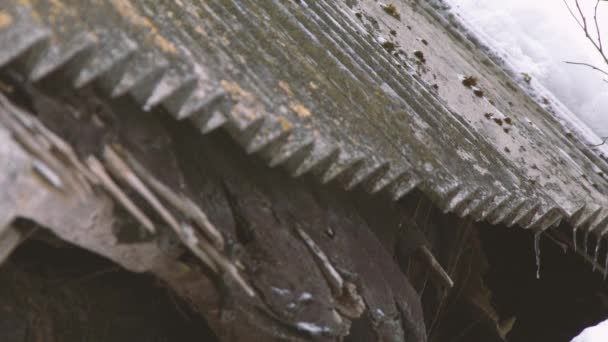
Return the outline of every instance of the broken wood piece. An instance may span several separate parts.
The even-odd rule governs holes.
[[[124,180],[138,192],[159,214],[176,233],[185,244],[198,256],[214,270],[216,265],[225,273],[232,277],[243,289],[250,296],[256,296],[253,288],[243,279],[235,265],[224,256],[218,252],[216,248],[203,239],[199,239],[191,226],[184,224],[180,224],[178,221],[160,201],[143,183],[120,156],[111,148],[107,146],[104,149],[104,157],[111,171]]]
[[[183,228],[178,221],[160,201],[144,184],[122,159],[111,147],[104,146],[104,159],[110,171],[115,176],[123,180],[137,192],[161,217],[172,229],[189,248],[196,255],[209,267],[215,272],[217,272],[217,268],[214,262],[206,252],[199,249],[198,246],[199,240],[194,233],[188,234]]]
[[[362,315],[366,308],[365,302],[358,292],[355,284],[349,281],[345,281],[335,267],[331,263],[327,256],[307,233],[300,228],[296,228],[296,231],[310,250],[330,287],[336,299],[336,310],[342,315],[351,319],[357,319]]]
[[[90,194],[92,191],[87,181],[93,184],[97,184],[99,182],[96,178],[82,163],[71,146],[39,122],[37,122],[37,129],[50,141],[52,148],[56,150],[67,163],[80,173],[76,175],[83,178],[80,183]]]
[[[241,288],[251,297],[255,297],[255,292],[253,289],[241,275],[236,265],[221,254],[212,246],[206,240],[202,239],[198,239],[198,242],[201,246],[203,250],[207,252],[223,272],[227,274],[234,279]],[[193,234],[195,234],[191,227],[190,228]]]
[[[131,170],[121,158],[109,147],[105,145],[103,155],[104,159],[109,170],[115,176],[123,180],[141,195],[164,220],[176,231],[180,231],[180,225],[178,221],[160,201],[144,184]]]
[[[225,244],[224,238],[217,228],[212,224],[205,213],[195,204],[191,200],[184,196],[176,193],[157,179],[136,160],[132,156],[125,152],[126,156],[126,161],[136,174],[161,197],[173,206],[195,222],[205,235],[213,244],[217,248],[221,250],[224,248]]]
[[[355,284],[346,280],[345,282],[343,294],[344,295],[336,299],[337,304],[336,308],[339,313],[348,318],[352,320],[359,318],[362,315],[366,308],[365,302],[361,296],[358,292]]]
[[[38,161],[38,165],[44,165],[43,168],[46,171],[53,170],[53,177],[50,179],[46,179],[45,171],[37,170],[46,181],[54,188],[58,189],[62,188],[65,183],[65,178],[58,174],[57,170],[61,168],[57,161],[52,158],[48,153],[45,153],[49,147],[47,143],[41,143],[40,139],[36,139],[36,134],[31,134],[9,113],[6,115],[1,115],[0,120],[8,129],[16,140],[23,146],[25,150],[32,154]],[[36,170],[35,165],[34,166],[34,170]]]
[[[199,240],[195,235],[193,231],[186,230],[160,201],[144,184],[115,151],[107,145],[104,149],[104,158],[111,172],[117,177],[122,179],[140,194],[171,228],[190,249],[194,253],[209,267],[215,272],[217,272],[216,265],[205,251],[199,250],[198,246]]]
[[[199,248],[199,240],[194,232],[192,228],[186,225],[182,225],[182,233],[178,232],[177,234],[180,235],[180,239],[189,249],[193,253],[207,266],[215,273],[219,273],[218,268],[216,264],[211,258],[203,249]]]
[[[308,234],[299,228],[296,228],[295,230],[305,243],[308,247],[317,260],[318,263],[332,289],[337,296],[341,296],[343,291],[344,285],[344,280],[338,272],[330,262],[327,256],[310,237]]]
[[[449,275],[437,260],[427,246],[429,244],[424,234],[418,227],[415,221],[407,217],[403,217],[405,228],[401,230],[398,239],[399,252],[408,257],[411,256],[417,257],[422,262],[426,264],[431,272],[436,275],[435,279],[439,279],[443,284],[449,288],[452,288],[454,284]],[[423,286],[423,289],[426,284],[426,280]]]
[[[444,284],[448,288],[452,288],[455,284],[449,275],[440,264],[436,259],[432,253],[427,246],[421,246],[420,248],[422,259],[428,264],[431,269],[438,277]]]
[[[53,188],[63,190],[63,186],[67,185],[79,194],[86,193],[91,193],[92,190],[87,180],[92,181],[91,174],[82,165],[69,146],[60,138],[47,129],[35,118],[24,112],[10,103],[4,96],[0,95],[0,103],[5,109],[0,116],[0,120],[8,129],[25,150],[40,161],[34,168]],[[70,166],[74,167],[74,169],[82,173],[70,172]],[[58,159],[58,156],[53,154],[53,150],[59,153],[62,160]],[[68,165],[63,164],[67,161]]]
[[[95,178],[80,161],[76,154],[70,145],[43,124],[36,118],[21,110],[3,99],[3,103],[11,108],[13,116],[18,122],[30,132],[32,137],[45,147],[48,152],[58,158],[62,165],[66,164],[81,172],[83,174],[76,174],[80,184],[90,193],[92,190],[87,181],[95,183]]]
[[[98,177],[104,189],[122,205],[130,213],[135,217],[137,221],[151,233],[155,233],[156,230],[152,222],[117,185],[106,172],[102,164],[93,156],[89,156],[86,162],[92,173]]]

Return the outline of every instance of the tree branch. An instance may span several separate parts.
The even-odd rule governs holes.
[[[580,6],[580,4],[578,0],[575,0],[575,2],[578,12],[581,17],[582,22],[583,26],[583,29],[589,38],[588,31],[587,22],[583,12]]]
[[[603,139],[601,143],[597,144],[588,144],[588,146],[593,147],[598,147],[603,145],[608,141],[608,137],[604,137],[601,139]]]
[[[585,66],[595,70],[607,76],[608,76],[608,72],[602,69],[590,64],[586,63],[576,62],[568,61],[564,61],[564,63],[568,64]]]
[[[570,14],[575,20],[584,33],[586,37],[592,44],[599,53],[603,60],[608,66],[608,57],[603,48],[603,44],[600,27],[599,28],[598,11],[599,4],[601,0],[596,0],[594,8],[593,20],[597,37],[597,40],[590,34],[586,18],[580,5],[579,0],[575,0],[575,3],[579,16],[576,15],[572,8],[568,3],[567,0],[563,0],[564,3]],[[587,63],[567,62],[568,64],[581,65],[589,67],[606,75],[608,75],[606,71]]]
[[[599,50],[603,55],[603,47],[602,42],[601,33],[598,22],[597,15],[598,8],[600,1],[601,0],[596,0],[596,3],[594,9],[594,21],[597,34],[597,37],[599,46]]]
[[[583,25],[576,15],[575,15],[570,6],[567,2],[568,1],[564,0],[563,1],[566,7],[571,15],[575,20],[580,27],[584,30],[584,26]]]

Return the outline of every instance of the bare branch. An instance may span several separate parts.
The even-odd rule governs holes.
[[[584,30],[584,26],[583,25],[576,15],[575,15],[570,6],[566,0],[563,0],[564,3],[566,7],[571,15],[575,20],[580,27]]]
[[[582,21],[583,26],[583,30],[584,30],[586,34],[588,34],[588,30],[586,18],[580,6],[580,4],[578,0],[575,0],[575,2],[577,9]]]
[[[597,144],[588,144],[588,146],[593,147],[598,147],[603,145],[608,141],[608,137],[604,137],[601,143]]]
[[[597,34],[597,37],[599,46],[599,50],[603,55],[603,48],[601,34],[597,17],[598,8],[600,1],[601,0],[596,0],[596,3],[594,9],[594,21]]]
[[[608,57],[605,52],[603,48],[603,44],[601,35],[601,31],[599,26],[598,13],[598,8],[601,0],[596,0],[596,3],[594,7],[594,15],[593,19],[595,27],[597,38],[595,38],[590,34],[586,18],[580,5],[579,0],[575,0],[575,3],[579,16],[575,14],[572,8],[568,3],[567,0],[563,0],[564,3],[569,12],[583,31],[587,39],[591,42],[594,47],[599,53],[603,60],[608,66]],[[592,68],[603,73],[603,74],[608,75],[606,71],[586,63],[579,63],[567,62],[565,63],[573,64],[584,65]]]
[[[579,65],[588,67],[597,71],[603,74],[608,76],[608,72],[593,65],[586,63],[576,62],[568,61],[564,61],[564,63],[575,65]]]

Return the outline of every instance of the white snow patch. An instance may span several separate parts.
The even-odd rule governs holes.
[[[424,170],[427,172],[431,172],[435,169],[434,168],[430,163],[426,162],[423,166]]]
[[[498,1],[476,0],[446,0],[452,7],[451,11],[459,16],[461,21],[504,60],[506,65],[517,73],[525,73],[531,76],[530,86],[521,77],[520,84],[534,93],[537,99],[547,98],[556,112],[565,122],[565,127],[574,131],[583,139],[592,144],[601,142],[599,136],[608,136],[608,85],[603,80],[603,75],[589,68],[565,64],[564,61],[570,61],[588,63],[604,68],[608,68],[599,54],[586,39],[584,34],[573,19],[562,1],[550,0],[520,0]],[[599,7],[600,29],[603,38],[608,37],[608,3],[601,2]],[[594,0],[580,0],[584,12],[591,21],[593,15]],[[601,152],[608,153],[608,144],[597,148]],[[570,5],[574,6],[573,0],[567,0]]]
[[[278,295],[285,296],[289,294],[290,292],[290,290],[286,289],[284,289],[276,287],[271,287],[271,291],[276,294]]]
[[[308,301],[312,300],[313,296],[308,292],[303,292],[298,299],[300,301]]]
[[[596,325],[585,329],[581,333],[572,339],[571,342],[603,342],[608,341],[608,319]]]
[[[319,335],[325,332],[329,332],[331,330],[327,327],[325,327],[319,326],[313,323],[307,322],[298,322],[297,324],[296,322],[296,327],[300,330],[305,331],[313,335]]]
[[[182,222],[181,227],[185,237],[185,241],[187,245],[192,246],[196,246],[199,242],[199,240],[193,228],[193,227],[188,224]]]

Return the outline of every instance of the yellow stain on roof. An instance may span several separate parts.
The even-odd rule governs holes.
[[[177,49],[173,43],[172,43],[160,34],[158,28],[146,17],[140,14],[132,4],[127,0],[109,0],[121,16],[125,18],[134,25],[147,29],[151,38],[158,47],[165,52],[171,54],[177,54]]]
[[[254,95],[249,92],[241,88],[241,86],[237,83],[233,81],[223,80],[220,83],[223,88],[230,94],[232,98],[237,99],[243,99],[251,101],[255,100],[254,99]]]
[[[278,117],[280,124],[283,131],[289,131],[293,128],[293,124],[286,118],[282,116]]]
[[[295,111],[297,115],[301,118],[306,118],[311,116],[312,114],[310,110],[305,106],[302,104],[298,102],[294,102],[290,103],[290,108],[294,111]]]
[[[250,121],[257,119],[263,112],[263,107],[252,93],[242,88],[237,82],[225,80],[219,82],[226,92],[229,93],[231,98],[237,102],[236,105],[230,110],[235,114],[248,119]]]
[[[281,81],[278,82],[279,87],[286,93],[288,97],[292,98],[294,95],[293,91],[291,90],[289,86],[286,82],[281,80]]]
[[[12,16],[5,11],[1,10],[0,11],[0,30],[4,29],[11,25],[13,21],[13,20]]]

